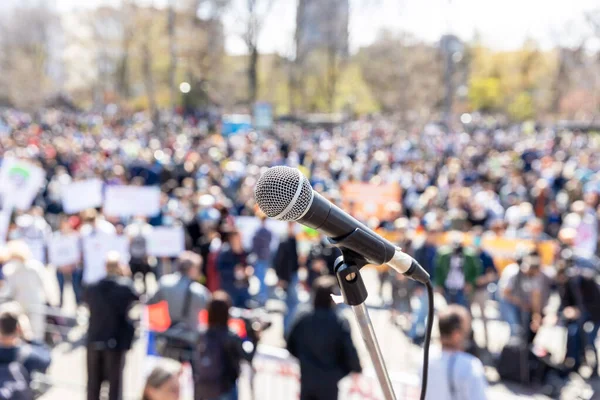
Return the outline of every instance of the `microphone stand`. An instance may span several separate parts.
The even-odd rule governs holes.
[[[351,306],[359,326],[364,341],[375,369],[376,375],[381,387],[385,400],[396,400],[390,378],[387,370],[384,361],[365,302],[368,295],[365,285],[360,272],[361,268],[368,264],[365,258],[358,254],[344,247],[342,243],[336,243],[340,248],[342,252],[342,256],[337,259],[335,265],[336,274],[345,303]]]

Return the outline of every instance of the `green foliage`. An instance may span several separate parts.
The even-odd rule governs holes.
[[[534,115],[534,106],[532,97],[529,93],[525,92],[521,92],[508,104],[507,111],[510,117],[514,120],[519,121],[523,121],[532,118]]]
[[[473,109],[487,112],[496,111],[502,102],[502,97],[500,81],[498,78],[490,77],[473,77],[470,82],[468,95],[470,104]]]

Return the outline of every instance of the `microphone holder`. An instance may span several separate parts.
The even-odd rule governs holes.
[[[375,369],[376,375],[381,387],[385,400],[395,400],[395,396],[389,375],[385,365],[384,361],[365,302],[368,295],[365,285],[360,272],[361,268],[368,264],[367,260],[359,254],[345,247],[344,248],[343,239],[335,242],[336,246],[340,247],[343,255],[335,261],[335,271],[345,303],[351,307],[354,313],[364,341]]]

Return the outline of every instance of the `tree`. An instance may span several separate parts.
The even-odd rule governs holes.
[[[473,108],[484,112],[493,112],[498,110],[501,105],[501,100],[500,79],[493,77],[475,77],[471,80],[468,94],[470,103]]]
[[[382,111],[389,113],[398,113],[401,119],[410,119],[416,115],[426,117],[437,110],[443,95],[443,81],[442,62],[439,51],[434,47],[421,42],[409,34],[394,35],[388,32],[382,32],[376,41],[371,45],[362,49],[357,56],[364,78],[374,97],[379,103]]]
[[[54,40],[58,37],[60,26],[58,18],[48,7],[44,2],[35,6],[19,6],[6,13],[0,21],[0,71],[2,71],[0,81],[9,100],[17,106],[29,109],[34,109],[42,104],[47,97],[59,88],[61,77],[51,75],[62,70],[62,65],[56,52]]]
[[[257,100],[258,88],[258,80],[259,44],[259,38],[263,27],[267,17],[271,11],[274,0],[238,0],[235,5],[236,13],[243,27],[242,37],[249,53],[247,69],[248,91],[248,105],[252,105]],[[243,5],[238,2],[246,2]]]

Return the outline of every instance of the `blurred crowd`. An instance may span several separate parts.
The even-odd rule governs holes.
[[[216,126],[192,117],[163,114],[158,127],[144,114],[92,113],[45,110],[30,115],[10,108],[0,110],[0,157],[26,159],[45,169],[47,182],[30,209],[12,213],[6,246],[0,247],[4,296],[18,301],[31,322],[34,340],[44,340],[45,321],[36,310],[46,305],[42,290],[44,269],[21,245],[33,239],[47,240],[56,232],[87,235],[99,232],[126,234],[130,239],[129,273],[119,273],[114,260],[106,262],[112,276],[142,276],[142,300],[152,304],[166,299],[173,320],[190,320],[217,298],[216,310],[261,307],[279,295],[287,304],[284,323],[291,353],[299,358],[303,377],[316,372],[312,357],[303,357],[303,351],[318,352],[327,343],[306,343],[304,331],[320,317],[301,314],[298,287],[315,287],[316,293],[334,289],[319,277],[333,274],[333,265],[339,251],[317,236],[304,251],[294,224],[272,245],[275,235],[254,205],[253,188],[263,169],[280,164],[300,168],[309,178],[313,188],[337,204],[342,203],[344,182],[364,182],[376,185],[401,184],[401,197],[385,205],[385,212],[379,216],[354,214],[371,227],[387,234],[426,268],[446,303],[462,305],[486,322],[488,305],[496,303],[501,319],[509,325],[511,335],[529,345],[542,325],[562,323],[568,330],[566,368],[574,372],[587,363],[597,375],[597,361],[586,361],[585,350],[593,348],[600,321],[600,294],[595,281],[598,268],[598,223],[600,184],[600,140],[586,133],[542,127],[477,124],[448,128],[434,124],[407,131],[388,120],[368,117],[328,129],[305,128],[297,124],[276,124],[271,131],[239,133],[225,137],[213,131]],[[98,177],[107,185],[160,186],[161,212],[151,217],[111,218],[94,209],[71,215],[64,214],[61,191],[66,183]],[[391,286],[391,301],[382,301],[415,344],[423,341],[427,302],[423,289],[402,277],[381,271],[381,287]],[[90,334],[94,337],[94,318],[101,324],[113,311],[102,310],[103,289],[81,283],[83,262],[56,270],[62,300],[63,283],[70,280],[77,302],[89,304]],[[187,253],[175,259],[149,257],[143,241],[136,242],[145,232],[159,226],[185,226]],[[126,282],[102,283],[127,299],[113,304],[124,319],[127,309],[141,295]],[[502,257],[515,261],[507,265],[498,265],[496,254],[485,247],[486,239],[520,239],[524,245],[505,249]],[[151,373],[144,398],[153,397],[175,375],[164,368]],[[255,216],[262,222],[251,238],[243,238],[235,223],[238,216]],[[331,377],[336,383],[344,374],[361,371],[352,349],[345,348],[346,360]],[[113,337],[88,338],[88,351],[115,350],[108,344]],[[88,370],[103,363],[122,365],[125,359],[88,355]],[[348,324],[331,316],[330,330],[346,338]],[[477,355],[494,334],[485,329],[485,343],[473,343],[468,350]],[[145,288],[148,273],[158,277],[158,293]],[[551,319],[546,307],[552,295],[561,300]],[[268,287],[266,280],[270,268],[276,272],[278,290]],[[542,254],[541,243],[552,243],[551,258]],[[321,298],[313,306],[327,309],[331,306]],[[205,397],[223,399],[238,398],[229,386],[230,397]],[[250,291],[250,281],[258,281],[258,290]],[[308,385],[304,392],[325,391]],[[220,326],[228,324],[216,318],[213,322]]]

